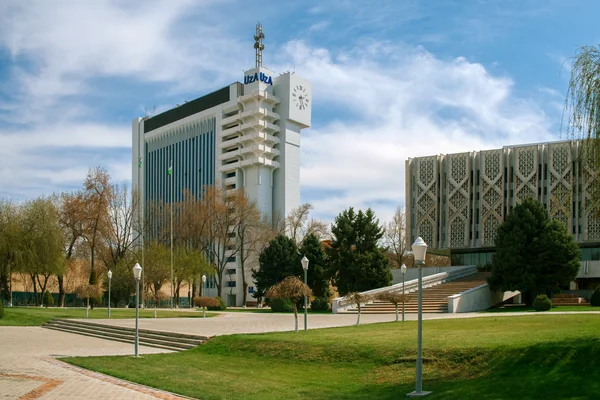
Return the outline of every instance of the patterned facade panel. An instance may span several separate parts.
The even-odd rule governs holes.
[[[538,187],[539,155],[538,146],[527,146],[525,147],[517,147],[512,149],[513,157],[512,156],[513,168],[512,180],[514,187],[514,192],[512,204],[515,205],[527,198],[532,198],[538,201]]]
[[[573,182],[572,153],[570,143],[561,143],[548,145],[547,177],[548,209],[550,217],[563,223],[570,233],[573,233],[572,214],[573,190]]]
[[[421,236],[425,242],[433,246],[437,246],[438,212],[438,160],[436,156],[416,159],[414,165],[414,191],[413,195],[414,201],[413,210],[415,218],[415,236]]]
[[[479,163],[480,172],[479,189],[480,194],[479,207],[481,219],[480,226],[482,228],[480,234],[480,241],[482,246],[493,246],[495,241],[497,229],[504,219],[505,200],[504,191],[505,161],[503,149],[493,150],[480,152]]]
[[[445,158],[445,164],[446,178],[444,184],[447,201],[446,208],[446,217],[444,223],[446,228],[447,236],[446,241],[450,247],[469,247],[471,211],[470,202],[472,186],[471,177],[471,159],[469,153],[462,153],[450,155]]]
[[[593,198],[600,194],[600,177],[595,167],[594,169],[593,161],[584,159],[581,163],[582,190],[581,191],[581,220],[583,227],[583,241],[595,241],[600,240],[600,209],[598,201]],[[579,153],[582,155],[583,151]]]

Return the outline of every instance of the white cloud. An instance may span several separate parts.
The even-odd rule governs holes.
[[[313,201],[317,215],[328,220],[347,207],[365,208],[371,204],[382,220],[390,219],[396,204],[404,204],[404,164],[409,157],[461,152],[499,147],[503,145],[552,140],[549,117],[531,100],[516,97],[512,92],[513,82],[510,78],[491,75],[482,65],[460,58],[444,61],[421,49],[383,43],[371,43],[345,53],[336,53],[320,48],[311,48],[302,42],[291,42],[286,51],[295,61],[297,73],[312,81],[315,105],[340,105],[349,110],[347,114],[314,127],[303,133],[301,179],[303,187],[314,193],[325,191],[334,195]]]

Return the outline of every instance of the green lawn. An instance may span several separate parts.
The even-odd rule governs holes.
[[[39,326],[54,318],[85,318],[85,308],[63,308],[17,307],[4,307],[5,314],[4,318],[0,319],[0,326]],[[193,311],[163,310],[159,309],[157,312],[157,318],[173,318],[190,317],[195,318],[202,317],[202,311]],[[117,309],[113,308],[111,311],[111,318],[119,319],[126,318],[135,318],[135,309]],[[89,310],[89,318],[98,319],[108,318],[107,312],[107,308],[96,308],[93,310]],[[154,317],[154,309],[146,309],[139,312],[141,318],[150,318]],[[206,316],[211,317],[217,314],[213,313],[207,313]]]
[[[570,312],[575,311],[579,312],[596,311],[600,311],[600,307],[588,306],[553,306],[550,311],[555,312]],[[533,307],[524,306],[513,306],[494,308],[483,311],[481,312],[498,312],[502,313],[507,312],[530,312],[534,313],[538,312],[534,310]]]
[[[142,359],[127,357],[95,357],[66,359],[70,363],[118,377],[193,397],[204,399],[397,399],[414,389],[416,346],[416,321],[307,331],[296,334],[292,332],[250,335],[217,336],[201,347],[179,353],[146,356]],[[594,399],[600,392],[600,315],[533,315],[527,316],[478,318],[424,321],[424,390],[434,390],[431,399],[509,399]]]

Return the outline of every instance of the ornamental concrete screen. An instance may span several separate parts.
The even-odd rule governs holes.
[[[501,149],[414,158],[406,160],[406,185],[407,239],[411,244],[419,235],[434,249],[451,249],[455,253],[469,253],[469,259],[491,261],[497,228],[514,206],[526,198],[532,198],[541,202],[548,211],[550,217],[561,222],[580,244],[583,259],[600,258],[600,218],[596,217],[597,207],[592,201],[592,193],[598,182],[598,175],[592,163],[586,161],[585,152],[582,141],[562,141],[516,146],[507,146]]]

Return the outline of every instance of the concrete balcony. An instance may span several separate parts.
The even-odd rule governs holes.
[[[221,142],[218,147],[222,149],[225,148],[231,147],[240,143],[241,141],[241,137],[238,137],[231,139]]]
[[[235,177],[232,177],[224,179],[223,183],[227,186],[227,185],[236,184],[238,179],[236,175]]]
[[[280,165],[279,162],[263,157],[254,157],[241,161],[240,165],[243,166],[241,167],[256,165],[254,166],[264,166],[274,168],[279,168]]]
[[[258,99],[260,99],[271,104],[277,104],[281,101],[277,97],[265,91],[260,90],[256,90],[245,94],[237,99],[238,101],[244,103]]]
[[[222,119],[221,124],[223,126],[236,122],[242,123],[247,119],[253,117],[257,117],[260,119],[264,119],[270,122],[272,122],[280,119],[280,115],[263,107],[249,107],[248,109],[238,114]]]
[[[224,165],[219,166],[219,172],[222,173],[233,171],[239,168],[241,168],[241,162],[239,159],[238,161]]]
[[[265,155],[273,157],[280,155],[280,151],[272,147],[262,144],[257,144],[251,146],[245,147],[241,150],[241,154],[245,156],[249,154],[253,154],[257,156],[261,156]]]
[[[264,143],[268,145],[272,145],[280,143],[280,139],[279,138],[264,132],[256,132],[249,134],[245,135],[239,138],[241,143],[243,143],[247,146],[252,142]]]

